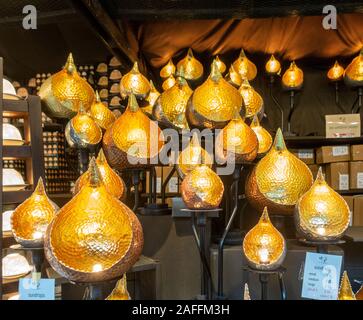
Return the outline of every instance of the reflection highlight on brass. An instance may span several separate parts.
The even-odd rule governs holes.
[[[250,126],[251,128],[255,133],[257,137],[258,141],[258,149],[257,154],[259,155],[263,155],[268,152],[271,147],[273,141],[271,136],[269,132],[261,126],[259,121],[257,115],[255,115],[252,121]]]
[[[241,95],[243,99],[243,107],[245,110],[245,117],[249,118],[252,117],[257,114],[261,114],[263,111],[263,100],[261,96],[250,84],[247,79],[244,79],[239,89],[238,90]]]
[[[233,63],[233,65],[234,69],[238,72],[242,78],[242,79],[246,78],[250,81],[254,80],[257,74],[257,69],[255,64],[247,58],[243,49],[241,49],[239,56]]]
[[[172,61],[172,59],[170,59],[166,65],[162,68],[160,72],[160,76],[163,78],[167,78],[175,74],[176,68]]]
[[[294,61],[292,62],[291,62],[290,66],[285,72],[283,75],[282,80],[283,85],[286,89],[293,90],[297,90],[301,88],[303,84],[304,79],[304,75],[302,70],[298,67]]]

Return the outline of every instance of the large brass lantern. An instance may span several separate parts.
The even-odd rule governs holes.
[[[113,167],[120,170],[131,168],[148,166],[152,160],[157,161],[157,157],[164,144],[162,133],[156,122],[151,121],[141,110],[138,105],[135,96],[131,94],[128,101],[128,105],[125,111],[104,134],[103,143],[103,149],[109,164]]]
[[[290,66],[283,75],[282,80],[282,84],[285,89],[290,90],[298,90],[302,87],[304,79],[303,71],[299,68],[298,67],[294,61],[290,64]]]
[[[224,188],[223,183],[218,175],[210,168],[206,164],[202,164],[195,167],[190,173],[186,175],[182,183],[181,188],[181,192],[182,198],[186,206],[190,209],[214,209],[219,206],[223,196]]]
[[[62,276],[74,282],[94,282],[114,279],[125,273],[137,260],[141,253],[143,245],[143,235],[142,228],[135,214],[125,205],[108,192],[103,183],[94,158],[92,158],[90,164],[90,176],[89,183],[82,188],[66,205],[61,208],[56,217],[49,226],[45,238],[45,255],[52,268]]]
[[[253,169],[246,182],[246,196],[248,200],[256,209],[261,210],[267,205],[270,214],[293,214],[294,208],[298,200],[305,192],[309,190],[313,182],[312,174],[307,165],[287,150],[281,130],[279,128],[276,134],[274,143],[270,150],[259,162]]]
[[[112,111],[107,108],[101,101],[98,91],[96,91],[96,96],[95,100],[92,105],[91,108],[90,112],[91,116],[100,127],[105,130],[116,120],[116,118]]]
[[[281,266],[286,254],[286,245],[284,237],[281,234],[272,224],[269,217],[267,208],[265,207],[261,216],[256,226],[253,227],[246,235],[243,241],[243,252],[247,260],[249,266],[255,269],[262,270],[274,270]]]
[[[164,78],[168,78],[170,76],[175,74],[176,68],[172,61],[172,59],[170,59],[166,65],[161,69],[160,73],[160,77]]]
[[[321,168],[320,167],[315,181],[312,186],[298,201],[296,205],[295,214],[296,226],[299,232],[305,237],[310,240],[317,241],[335,240],[342,237],[346,229],[348,228],[351,216],[349,208],[345,200],[327,184],[323,176]]]
[[[334,66],[329,69],[327,75],[327,76],[329,80],[335,82],[335,81],[339,81],[343,78],[344,72],[344,68],[337,62],[339,61],[335,61]]]
[[[191,48],[189,48],[187,54],[183,59],[178,62],[177,67],[177,71],[180,72],[180,69],[183,68],[186,80],[193,80],[191,81],[197,80],[202,77],[203,73],[203,66],[194,56]]]
[[[235,70],[241,75],[242,79],[246,78],[250,81],[254,80],[257,74],[257,70],[256,65],[247,58],[243,49],[241,49],[239,57],[232,64]]]
[[[56,208],[49,199],[46,194],[42,178],[39,178],[38,183],[32,195],[15,209],[11,217],[12,232],[16,241],[25,247],[42,247],[43,243],[44,235],[48,226],[56,214]]]
[[[344,271],[342,276],[339,291],[338,296],[338,300],[356,300],[356,298],[353,292],[347,273],[347,271]]]
[[[120,176],[109,166],[105,157],[102,149],[101,149],[96,160],[97,165],[101,175],[102,180],[108,192],[117,198],[120,199],[124,198],[126,191],[126,187],[124,182]],[[77,194],[85,185],[89,183],[90,176],[91,172],[89,167],[89,170],[83,173],[77,180],[74,187],[74,194]]]
[[[243,104],[245,112],[245,117],[247,118],[254,117],[252,116],[257,115],[261,116],[263,112],[263,100],[260,94],[255,91],[253,87],[249,84],[248,80],[245,78],[242,83],[239,89],[238,90],[241,95],[243,99]]]
[[[259,121],[257,115],[255,115],[252,121],[250,126],[253,131],[254,131],[257,137],[258,141],[258,149],[257,153],[259,156],[264,154],[268,152],[272,144],[272,138],[269,132],[261,126]]]
[[[232,119],[233,115],[241,109],[242,103],[242,98],[237,89],[227,82],[222,76],[218,69],[216,62],[213,61],[210,75],[206,81],[203,84],[196,88],[189,100],[186,111],[187,119],[190,127],[207,128],[222,128]]]
[[[150,116],[152,115],[152,111],[153,107],[157,100],[160,95],[160,94],[153,84],[152,80],[150,80],[150,92],[147,98],[146,97],[147,104],[146,106],[141,108],[144,113]]]
[[[189,127],[186,119],[185,112],[188,101],[193,91],[190,88],[187,82],[183,77],[183,71],[181,67],[181,72],[178,76],[176,82],[173,86],[162,93],[156,102],[153,109],[153,115],[156,120],[168,127],[171,127],[179,130],[188,129]]]
[[[363,48],[362,48],[358,56],[349,64],[344,73],[344,79],[347,84],[352,87],[362,87],[363,85]]]
[[[39,91],[39,95],[43,103],[45,112],[49,117],[64,118],[70,118],[78,112],[79,105],[82,104],[87,112],[91,107],[94,100],[94,92],[92,88],[78,73],[74,63],[72,54],[70,53],[63,69],[57,73],[49,77],[42,85]]]
[[[148,80],[145,76],[140,73],[137,62],[135,62],[132,69],[121,78],[120,85],[120,93],[122,98],[124,99],[132,93],[136,96],[136,98],[141,100],[145,99],[149,95],[150,89],[150,84]]]

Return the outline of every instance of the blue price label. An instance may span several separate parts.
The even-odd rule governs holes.
[[[40,279],[28,278],[24,278],[19,280],[19,300],[55,300],[55,279]]]

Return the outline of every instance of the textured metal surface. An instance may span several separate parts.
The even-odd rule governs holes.
[[[242,48],[239,56],[232,64],[235,70],[239,73],[242,78],[243,79],[247,78],[250,82],[251,81],[257,76],[257,68],[255,64],[247,58],[243,49]]]
[[[347,84],[354,87],[359,87],[363,86],[363,50],[362,48],[359,55],[353,59],[353,60],[348,66],[345,71],[344,75],[344,79]]]
[[[243,242],[243,251],[249,265],[253,268],[261,270],[270,270],[278,268],[282,263],[286,254],[286,245],[285,240],[281,234],[272,224],[269,218],[267,208],[265,207],[261,217],[258,222],[246,235]]]
[[[217,55],[215,59],[218,69],[222,75],[226,70],[226,66],[224,62],[220,60],[219,56]]]
[[[45,254],[52,268],[65,277],[72,281],[81,282],[92,282],[108,280],[121,276],[136,262],[142,250],[143,242],[143,235],[141,226],[135,214],[124,204],[108,193],[101,179],[94,158],[90,165],[91,178],[90,183],[83,188],[60,211],[49,227],[45,239]]]
[[[203,73],[203,65],[195,58],[193,54],[192,49],[189,49],[186,56],[181,60],[180,60],[177,65],[177,69],[179,72],[181,68],[183,68],[185,77],[188,80],[197,80],[202,77]]]
[[[12,232],[16,241],[25,247],[41,247],[43,244],[44,235],[48,226],[56,214],[56,209],[47,196],[42,179],[40,177],[37,186],[32,195],[16,208],[11,217]]]
[[[139,99],[145,99],[148,95],[150,91],[150,84],[148,80],[145,76],[140,73],[137,62],[135,62],[132,69],[127,73],[123,76],[120,82],[120,92],[122,97],[125,98],[132,93]]]
[[[270,59],[266,62],[265,67],[266,72],[271,75],[281,74],[280,73],[281,69],[281,65],[279,61],[273,56],[275,55],[271,55]]]
[[[335,61],[334,66],[329,69],[327,73],[327,76],[329,80],[333,81],[337,81],[341,80],[344,74],[344,68],[337,62],[339,61]],[[363,69],[362,71],[362,78],[363,76]]]
[[[224,186],[221,180],[217,174],[211,169],[206,165],[200,165],[195,168],[185,177],[182,183],[181,188],[181,192],[182,198],[186,206],[190,209],[213,209],[218,207],[222,199],[224,190]]]
[[[231,65],[229,71],[225,77],[226,80],[235,87],[239,88],[241,86],[242,82],[242,78],[238,72],[234,69],[233,65]]]
[[[93,103],[91,107],[90,114],[91,116],[94,120],[101,128],[105,130],[109,128],[116,119],[116,117],[101,101],[98,92],[96,92],[96,99]]]
[[[335,240],[341,238],[348,227],[351,219],[351,214],[345,199],[332,189],[325,181],[320,167],[315,181],[312,186],[298,201],[296,205],[295,215],[296,225],[299,232],[309,240]]]
[[[160,94],[153,84],[152,80],[150,80],[150,91],[148,97],[146,98],[147,104],[146,106],[141,108],[143,112],[150,116],[152,115],[152,111],[153,107],[157,100],[160,95]]]
[[[176,68],[172,61],[172,59],[170,59],[166,65],[160,70],[160,77],[164,78],[168,78],[170,76],[175,74]]]
[[[353,292],[347,273],[347,271],[344,271],[342,276],[339,291],[338,296],[338,300],[356,300],[356,298]]]
[[[106,299],[107,300],[131,300],[130,294],[129,293],[127,289],[127,283],[126,274],[124,274],[122,278],[119,280],[117,282],[115,287],[110,294]]]
[[[172,75],[171,75],[164,81],[163,81],[162,85],[162,89],[165,91],[169,89],[175,85],[176,81],[175,77]]]
[[[298,67],[295,62],[291,62],[290,67],[284,72],[282,79],[283,86],[284,86],[289,89],[298,89],[303,85],[304,77],[303,71],[299,68]]]
[[[313,182],[313,178],[311,172],[305,163],[300,160],[286,149],[281,130],[278,128],[274,143],[270,150],[259,162],[253,169],[246,182],[246,196],[248,200],[257,210],[262,210],[266,205],[270,213],[283,214],[292,214],[296,203],[301,196],[310,188]]]
[[[258,155],[262,155],[266,153],[270,150],[272,143],[272,138],[269,132],[260,125],[259,121],[257,116],[254,116],[250,126],[251,128],[255,133],[257,137],[258,141],[258,152],[257,150]]]
[[[247,79],[244,79],[242,83],[242,84],[238,90],[241,95],[243,99],[245,111],[245,117],[248,117],[246,118],[252,117],[257,114],[261,113],[261,112],[263,108],[263,100],[260,94],[254,90],[254,89],[249,83]]]

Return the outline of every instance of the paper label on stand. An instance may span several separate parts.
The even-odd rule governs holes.
[[[36,279],[33,277],[31,278],[23,278],[19,280],[19,300],[55,300],[55,279]]]
[[[357,187],[358,189],[362,189],[363,187],[363,172],[358,172],[357,175]]]
[[[319,300],[336,300],[338,295],[341,268],[342,260],[342,256],[338,255],[322,254],[310,252],[306,253],[302,291],[301,297],[304,298]]]
[[[339,190],[349,190],[349,174],[339,174]]]
[[[335,158],[337,156],[341,156],[348,155],[349,154],[349,150],[348,146],[336,146],[332,148],[332,154]]]
[[[178,177],[171,177],[168,184],[168,192],[173,193],[177,193],[178,191]]]

